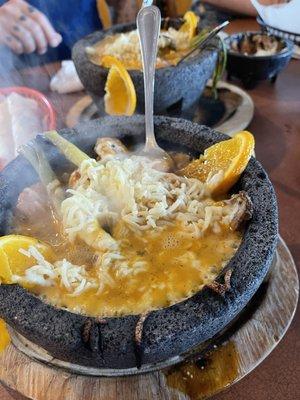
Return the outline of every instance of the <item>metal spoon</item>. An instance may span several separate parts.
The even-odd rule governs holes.
[[[229,24],[229,21],[226,21],[216,27],[195,47],[182,58],[177,64],[178,65],[188,58],[189,57],[195,52],[200,50],[204,48],[210,40],[211,40],[222,30]]]
[[[137,18],[137,28],[141,47],[143,71],[144,75],[145,107],[145,118],[146,140],[145,146],[143,152],[145,155],[151,158],[163,161],[163,164],[167,165],[167,169],[171,169],[174,163],[170,156],[161,148],[158,145],[155,138],[154,129],[153,111],[154,95],[154,89],[155,73],[157,53],[161,22],[161,14],[159,8],[153,5],[147,6],[147,1],[145,1],[143,7],[139,12]]]

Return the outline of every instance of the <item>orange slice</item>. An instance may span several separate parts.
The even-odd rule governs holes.
[[[177,15],[183,15],[192,5],[192,0],[183,0],[175,2],[176,9]]]
[[[222,176],[213,183],[211,183],[211,187],[213,195],[218,195],[225,194],[238,180],[240,176],[245,169],[254,150],[255,142],[253,135],[246,131],[238,132],[232,139],[220,142],[208,148],[200,158],[191,162],[187,167],[179,171],[180,174],[190,178],[196,178],[203,182],[207,182],[211,177],[221,172],[222,172]]]
[[[0,282],[7,284],[12,282],[11,281],[12,273],[10,268],[8,258],[5,252],[1,249],[0,250]]]
[[[20,253],[20,249],[28,250],[29,246],[35,246],[37,249],[44,257],[48,262],[53,262],[55,258],[51,247],[41,242],[34,238],[20,235],[8,235],[0,238],[0,281],[6,284],[12,283],[12,275],[24,275],[25,270],[31,267],[37,263],[35,259]]]
[[[188,33],[188,36],[189,40],[193,40],[191,39],[196,35],[197,25],[198,27],[199,18],[194,12],[190,11],[186,12],[183,18],[185,22],[183,24],[178,31]]]
[[[112,25],[112,21],[110,12],[109,7],[106,1],[107,0],[97,0],[97,8],[98,14],[102,24],[103,28],[106,29],[110,28]]]
[[[106,113],[110,115],[120,115],[131,116],[135,112],[137,99],[136,98],[136,93],[134,85],[128,72],[120,60],[112,56],[104,56],[102,59],[102,65],[105,67],[110,68],[105,87],[106,93],[104,99]]]
[[[4,321],[0,319],[0,353],[3,352],[10,343],[10,336],[6,327],[6,325]]]

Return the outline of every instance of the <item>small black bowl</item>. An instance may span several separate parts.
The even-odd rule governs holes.
[[[272,83],[276,81],[277,76],[289,62],[292,56],[293,50],[293,43],[289,40],[283,39],[277,36],[271,35],[276,39],[283,44],[283,49],[275,54],[274,55],[260,56],[243,54],[232,50],[231,46],[233,42],[242,40],[246,35],[249,36],[265,33],[261,32],[245,32],[234,34],[225,39],[226,46],[228,51],[228,60],[227,64],[228,78],[230,80],[232,76],[241,80],[245,88],[251,89],[257,85],[258,81],[270,79]]]

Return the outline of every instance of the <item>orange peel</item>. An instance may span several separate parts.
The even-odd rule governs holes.
[[[243,131],[238,133],[231,139],[219,142],[205,150],[204,154],[198,159],[193,161],[183,169],[179,171],[179,174],[191,178],[196,178],[203,182],[208,182],[211,177],[221,172],[222,172],[222,177],[215,182],[211,188],[214,195],[222,195],[229,191],[232,186],[236,183],[247,166],[251,156],[253,154],[255,143],[254,136],[249,132]]]
[[[105,109],[106,113],[110,115],[121,115],[130,116],[134,114],[136,107],[137,100],[135,88],[132,80],[128,72],[121,61],[112,56],[103,56],[101,63],[105,68],[110,68],[107,78],[105,89],[106,93],[104,97]]]
[[[7,329],[6,324],[3,320],[0,319],[0,353],[1,353],[7,348],[11,341],[9,333]]]
[[[184,15],[183,18],[185,22],[183,24],[178,31],[188,33],[188,37],[190,41],[191,41],[196,34],[197,28],[199,22],[199,18],[195,13],[191,11],[187,11]]]
[[[23,254],[19,251],[20,249],[27,250],[31,246],[35,246],[38,250],[49,262],[53,262],[55,258],[54,254],[50,246],[41,242],[34,238],[21,235],[8,235],[6,236],[0,237],[0,281],[6,284],[10,284],[13,283],[12,275],[18,275],[22,276],[26,270],[36,264],[36,260]]]

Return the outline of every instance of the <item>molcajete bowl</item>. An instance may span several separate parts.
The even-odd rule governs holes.
[[[279,73],[287,66],[292,56],[293,50],[293,43],[289,40],[278,37],[273,35],[277,40],[283,44],[283,49],[275,54],[262,56],[248,55],[231,50],[231,45],[233,42],[240,41],[245,36],[260,34],[263,32],[245,32],[234,34],[225,39],[225,41],[228,51],[227,67],[228,79],[233,77],[240,79],[245,87],[249,89],[253,88],[259,81],[271,79],[274,83]]]
[[[232,272],[231,287],[223,296],[206,287],[190,298],[175,305],[149,313],[143,322],[143,316],[131,315],[100,320],[53,307],[18,285],[0,285],[0,315],[13,329],[33,343],[43,348],[54,358],[78,365],[101,369],[123,371],[129,369],[138,374],[138,368],[151,365],[154,370],[166,361],[183,355],[219,333],[241,312],[260,286],[270,267],[276,247],[278,231],[278,220],[276,199],[272,185],[259,162],[252,158],[246,170],[232,191],[245,190],[253,202],[253,218],[248,222],[240,248],[216,280],[223,282],[225,273],[229,268]],[[75,129],[66,129],[59,132],[92,156],[93,148],[97,137],[104,136],[118,137],[127,145],[131,146],[142,143],[144,132],[144,119],[141,115],[128,118],[107,118],[96,120],[80,125]],[[228,137],[217,133],[209,128],[183,120],[164,117],[155,117],[155,130],[159,143],[169,149],[184,149],[196,156],[209,146]],[[10,233],[12,211],[22,190],[38,181],[38,177],[24,157],[20,156],[7,166],[0,176],[0,223],[2,235]],[[54,147],[40,136],[38,140],[43,147],[56,173],[60,175],[69,170],[70,166]]]
[[[183,111],[188,109],[194,105],[200,97],[204,89],[207,82],[214,72],[218,55],[218,39],[201,52],[178,65],[169,67],[156,69],[154,103],[154,110],[155,114],[161,114],[176,104],[180,104]],[[95,32],[78,41],[74,46],[72,52],[72,58],[81,81],[87,91],[92,97],[100,112],[103,112],[103,97],[105,93],[104,89],[108,73],[108,69],[95,64],[91,62],[86,52],[86,47],[91,46],[105,38],[106,36],[129,31],[136,29],[136,24],[124,24],[117,25],[108,30]],[[143,73],[139,70],[128,70],[134,84],[137,96],[137,112],[144,112],[144,90]],[[167,23],[171,25],[172,19]]]

